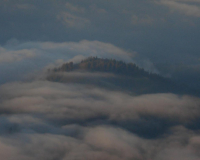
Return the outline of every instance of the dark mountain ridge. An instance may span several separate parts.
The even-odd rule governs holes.
[[[98,72],[109,72],[117,74],[133,76],[154,76],[162,78],[162,77],[156,74],[147,72],[143,68],[139,68],[136,64],[132,63],[126,63],[122,61],[118,61],[114,59],[106,59],[95,57],[90,57],[86,59],[77,64],[73,64],[73,62],[66,63],[59,67],[53,69],[54,72],[65,71],[70,72],[68,71],[80,70],[84,70]]]
[[[114,59],[106,59],[95,57],[90,57],[84,60],[79,63],[75,64],[72,62],[66,63],[57,68],[49,69],[48,72],[47,80],[60,82],[71,83],[78,83],[82,84],[82,83],[115,90],[122,90],[131,92],[135,94],[163,93],[189,94],[195,95],[199,95],[199,92],[189,88],[185,85],[180,85],[172,81],[171,79],[163,77],[157,74],[148,72],[143,69],[138,67],[136,64],[130,63],[126,63],[122,61],[118,61]],[[100,75],[105,73],[114,75],[115,76],[93,76],[94,73],[100,73]],[[79,73],[79,76],[74,76],[68,73]],[[89,72],[91,74],[87,76],[82,76]],[[67,73],[69,74],[62,74]]]

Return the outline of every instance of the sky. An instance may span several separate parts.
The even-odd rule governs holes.
[[[81,45],[81,41],[87,41],[92,44],[98,42],[114,46],[131,54],[131,60],[147,70],[161,74],[164,76],[171,77],[178,81],[181,81],[193,87],[200,87],[198,83],[200,79],[199,75],[200,71],[199,64],[200,59],[199,54],[200,49],[199,44],[200,31],[199,33],[200,2],[197,0],[138,0],[111,0],[107,1],[103,0],[86,0],[82,1],[78,0],[45,0],[41,1],[35,0],[1,0],[0,5],[0,34],[1,56],[3,56],[0,61],[2,66],[0,71],[3,75],[7,67],[9,72],[19,72],[17,71],[11,71],[6,65],[11,62],[18,61],[21,65],[25,64],[27,59],[30,61],[32,55],[18,55],[22,53],[14,53],[27,48],[26,43],[44,43],[49,42],[58,44],[67,43],[71,44],[76,43]],[[59,59],[63,59],[67,60],[72,51],[66,50],[66,54],[59,51],[48,57],[47,53],[40,49],[41,54],[32,59],[32,65],[38,62],[38,58],[45,65]],[[16,57],[5,58],[8,51],[12,54],[16,54]],[[38,50],[37,45],[30,49]],[[29,61],[30,69],[34,68]],[[24,72],[29,69],[26,68],[21,71]],[[82,51],[76,54],[83,55]],[[92,48],[87,52],[93,52]],[[7,79],[13,79],[8,77]]]
[[[5,160],[70,160],[133,160],[200,160],[200,97],[188,94],[162,93],[144,93],[145,89],[139,94],[131,93],[115,86],[106,81],[106,79],[123,78],[111,73],[95,73],[85,72],[57,73],[63,78],[63,82],[55,82],[47,80],[48,74],[45,70],[57,67],[72,60],[75,64],[90,56],[120,60],[128,63],[132,62],[149,72],[170,78],[180,84],[184,83],[189,87],[200,90],[200,48],[199,43],[200,33],[199,29],[200,21],[200,0],[194,0],[57,0],[0,0],[0,116],[0,157]],[[95,80],[98,82],[90,84],[91,80]],[[101,87],[101,81],[104,85],[110,87]],[[179,86],[184,91],[184,84]]]

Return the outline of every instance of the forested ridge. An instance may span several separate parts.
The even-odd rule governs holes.
[[[79,63],[75,64],[73,62],[69,62],[64,64],[59,67],[48,70],[47,80],[52,81],[67,83],[76,83],[92,85],[96,85],[100,87],[113,89],[114,90],[125,90],[133,92],[137,94],[152,93],[164,93],[168,92],[182,94],[190,94],[199,95],[199,92],[191,89],[188,86],[179,84],[175,82],[168,78],[163,77],[160,75],[143,70],[145,69],[139,68],[135,63],[126,63],[122,61],[118,61],[114,59],[106,59],[95,57],[90,57],[83,60]],[[116,76],[113,77],[111,76],[101,76],[97,77],[93,76],[97,73],[108,73]],[[74,73],[79,73],[78,76],[72,75]],[[85,74],[90,72],[90,75]],[[62,73],[67,73],[65,74],[60,74]],[[71,74],[66,74],[68,73],[73,73]]]
[[[52,69],[51,71],[56,72],[68,72],[78,70],[84,70],[93,72],[108,72],[118,74],[133,76],[140,77],[144,77],[142,76],[161,78],[158,74],[152,73],[146,71],[142,68],[139,68],[136,64],[132,63],[126,63],[122,61],[118,61],[114,59],[107,59],[95,57],[90,57],[86,59],[77,64],[75,64],[72,62],[68,62],[57,68]]]

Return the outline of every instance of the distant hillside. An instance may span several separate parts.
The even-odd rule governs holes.
[[[118,74],[133,76],[139,76],[137,77],[146,76],[153,76],[160,77],[159,75],[151,73],[148,72],[132,63],[126,63],[122,61],[118,61],[114,59],[105,59],[94,57],[90,57],[86,59],[77,64],[73,64],[73,62],[66,63],[59,67],[52,70],[52,71],[57,72],[67,72],[77,70],[83,70],[101,72],[108,72]]]
[[[169,92],[181,94],[199,94],[185,86],[178,85],[178,84],[173,82],[169,79],[163,77],[157,74],[150,73],[139,67],[135,64],[131,63],[126,63],[122,61],[118,61],[113,59],[105,59],[94,57],[90,57],[77,64],[73,64],[73,62],[66,63],[59,67],[49,70],[49,74],[47,77],[48,80],[53,81],[69,83],[73,82],[74,83],[81,83],[93,85],[100,87],[107,88],[115,90],[122,90],[131,92],[137,94],[160,93],[164,93]],[[97,76],[99,77],[94,76],[94,73],[102,73],[111,74],[115,76]],[[89,75],[83,74],[87,72],[92,73]],[[73,73],[78,73],[75,77]],[[68,74],[60,74],[62,73],[70,73]]]

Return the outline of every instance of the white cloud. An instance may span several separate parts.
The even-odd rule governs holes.
[[[36,56],[37,52],[35,49],[30,50],[26,49],[16,50],[10,50],[6,48],[2,47],[0,47],[0,63],[5,63],[18,61],[22,61],[24,59],[30,59]]]
[[[177,11],[184,14],[188,16],[199,17],[200,17],[200,6],[192,4],[184,3],[182,2],[194,2],[192,1],[180,1],[166,0],[162,0],[158,2],[161,4],[167,6],[173,11]]]
[[[57,53],[58,57],[62,54],[63,58],[68,59],[75,58],[73,57],[80,56],[88,57],[91,56],[96,56],[104,58],[114,58],[128,62],[133,61],[134,53],[128,52],[112,44],[98,41],[93,41],[83,40],[79,42],[64,42],[60,43],[50,42],[31,42],[23,43],[13,46],[12,49],[25,49],[29,50],[34,49],[41,51],[41,55],[44,54],[42,55],[48,54],[48,55]]]

